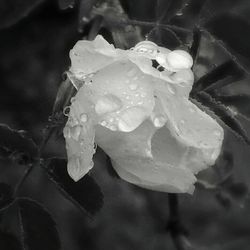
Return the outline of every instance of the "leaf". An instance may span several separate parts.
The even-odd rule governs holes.
[[[240,17],[229,13],[224,14],[214,18],[210,21],[204,25],[205,30],[207,30],[216,40],[228,53],[234,61],[238,64],[248,73],[250,73],[250,35],[249,31],[250,29],[250,25],[247,21]]]
[[[188,29],[192,30],[194,27],[199,26],[200,18],[201,14],[203,9],[205,9],[206,3],[208,1],[204,0],[196,0],[186,1],[184,0],[182,6],[173,18],[172,17],[170,23],[176,25],[180,27],[184,27]]]
[[[87,211],[89,214],[93,215],[100,210],[103,204],[103,195],[98,185],[92,177],[86,174],[82,179],[77,182],[73,181],[68,174],[67,169],[67,164],[66,160],[53,158],[46,167],[50,180],[52,181],[63,195],[82,211],[85,212]]]
[[[18,155],[24,157],[23,153],[31,158],[35,158],[33,157],[37,156],[38,150],[37,146],[32,139],[28,136],[26,132],[22,130],[16,130],[12,129],[5,124],[0,124],[0,139],[1,137],[0,144],[0,156],[6,157],[6,155]],[[18,160],[22,160],[21,158]]]
[[[9,27],[9,26],[13,25],[23,18],[24,18],[40,4],[45,1],[43,0],[24,0],[26,1],[20,0],[1,0],[0,3],[0,29]]]
[[[66,9],[73,8],[75,4],[75,0],[58,0],[58,2],[60,9],[64,10]]]
[[[0,249],[5,250],[23,250],[21,244],[15,236],[7,232],[0,230]]]
[[[250,141],[246,133],[241,124],[234,116],[235,116],[233,112],[221,103],[217,101],[213,98],[207,93],[203,92],[199,92],[195,97],[195,99],[214,113],[217,117],[218,118],[240,138],[246,143],[250,146]]]
[[[60,250],[61,248],[60,241],[56,225],[54,221],[49,213],[42,205],[35,201],[27,198],[23,198],[17,200],[18,210],[19,221],[21,232],[21,238],[23,246],[25,250]]]
[[[156,21],[157,19],[159,23],[163,22],[165,23],[169,22],[170,19],[177,15],[178,15],[183,12],[184,9],[187,5],[190,0],[159,0],[157,1],[156,14]]]
[[[232,83],[233,82],[242,78],[244,74],[244,72],[234,63],[235,62],[230,60],[217,67],[199,79],[194,83],[194,86],[192,92],[195,93],[201,91],[205,91],[217,89],[225,86]]]
[[[175,49],[183,45],[183,43],[181,39],[174,31],[169,28],[163,28],[158,27],[154,28],[150,33],[150,40],[154,42],[160,46],[166,47],[169,49]]]
[[[189,52],[193,59],[193,65],[195,65],[198,57],[199,56],[199,52],[201,39],[201,31],[197,28],[196,27],[193,31],[193,39],[191,47],[189,51]]]
[[[236,95],[216,95],[216,99],[218,100],[225,105],[230,106],[236,109],[237,111],[238,112],[249,118],[250,118],[250,95],[246,94],[238,94]]]
[[[10,205],[14,199],[13,198],[13,191],[11,186],[5,183],[0,183],[0,212],[3,208],[4,209]]]

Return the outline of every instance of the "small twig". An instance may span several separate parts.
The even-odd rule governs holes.
[[[177,194],[168,194],[169,210],[169,219],[167,225],[167,229],[169,232],[173,240],[175,246],[177,250],[187,250],[192,249],[190,244],[186,237],[187,233],[187,232],[181,223],[180,219],[178,198]]]

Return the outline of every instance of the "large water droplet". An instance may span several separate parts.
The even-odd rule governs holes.
[[[118,122],[118,127],[120,131],[127,132],[133,131],[136,128],[143,122],[146,117],[146,114],[144,109],[140,107],[132,107],[125,110],[121,113],[120,118]]]
[[[113,112],[121,108],[122,106],[121,100],[115,96],[110,94],[102,97],[98,100],[95,106],[95,109],[96,113],[100,115],[105,114],[111,112]]]

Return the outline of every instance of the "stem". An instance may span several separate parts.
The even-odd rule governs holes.
[[[177,250],[186,250],[191,249],[190,246],[191,246],[187,239],[186,238],[186,231],[181,223],[180,219],[178,198],[177,194],[168,194],[169,212],[169,218],[167,226],[167,230],[168,230],[173,240],[175,246]]]

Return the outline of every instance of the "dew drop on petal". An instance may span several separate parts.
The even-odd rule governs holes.
[[[113,125],[111,125],[110,124],[109,129],[113,131],[117,131],[117,126]]]
[[[212,133],[214,133],[214,135],[218,137],[221,136],[221,132],[218,130],[216,130]]]
[[[131,90],[136,90],[138,87],[138,85],[134,83],[135,84],[130,84],[129,87]]]
[[[107,95],[102,97],[101,97],[97,102],[95,106],[95,110],[97,114],[103,114],[116,111],[117,110],[121,108],[122,104],[120,99],[113,95]]]
[[[88,118],[87,114],[84,113],[80,115],[80,121],[83,123],[87,122]]]
[[[74,139],[74,140],[78,140],[81,132],[81,126],[77,125],[70,128],[70,137]]]
[[[153,121],[154,125],[154,126],[159,128],[165,125],[166,121],[166,118],[163,116],[159,116],[155,117]]]
[[[65,116],[69,116],[70,108],[70,106],[66,106],[65,108],[64,106],[63,113]]]
[[[120,131],[127,132],[133,131],[136,128],[144,121],[146,117],[144,108],[138,107],[132,107],[125,110],[121,113],[120,118],[118,122],[118,127]]]
[[[100,122],[101,125],[105,127],[108,125],[108,122],[104,120]]]

